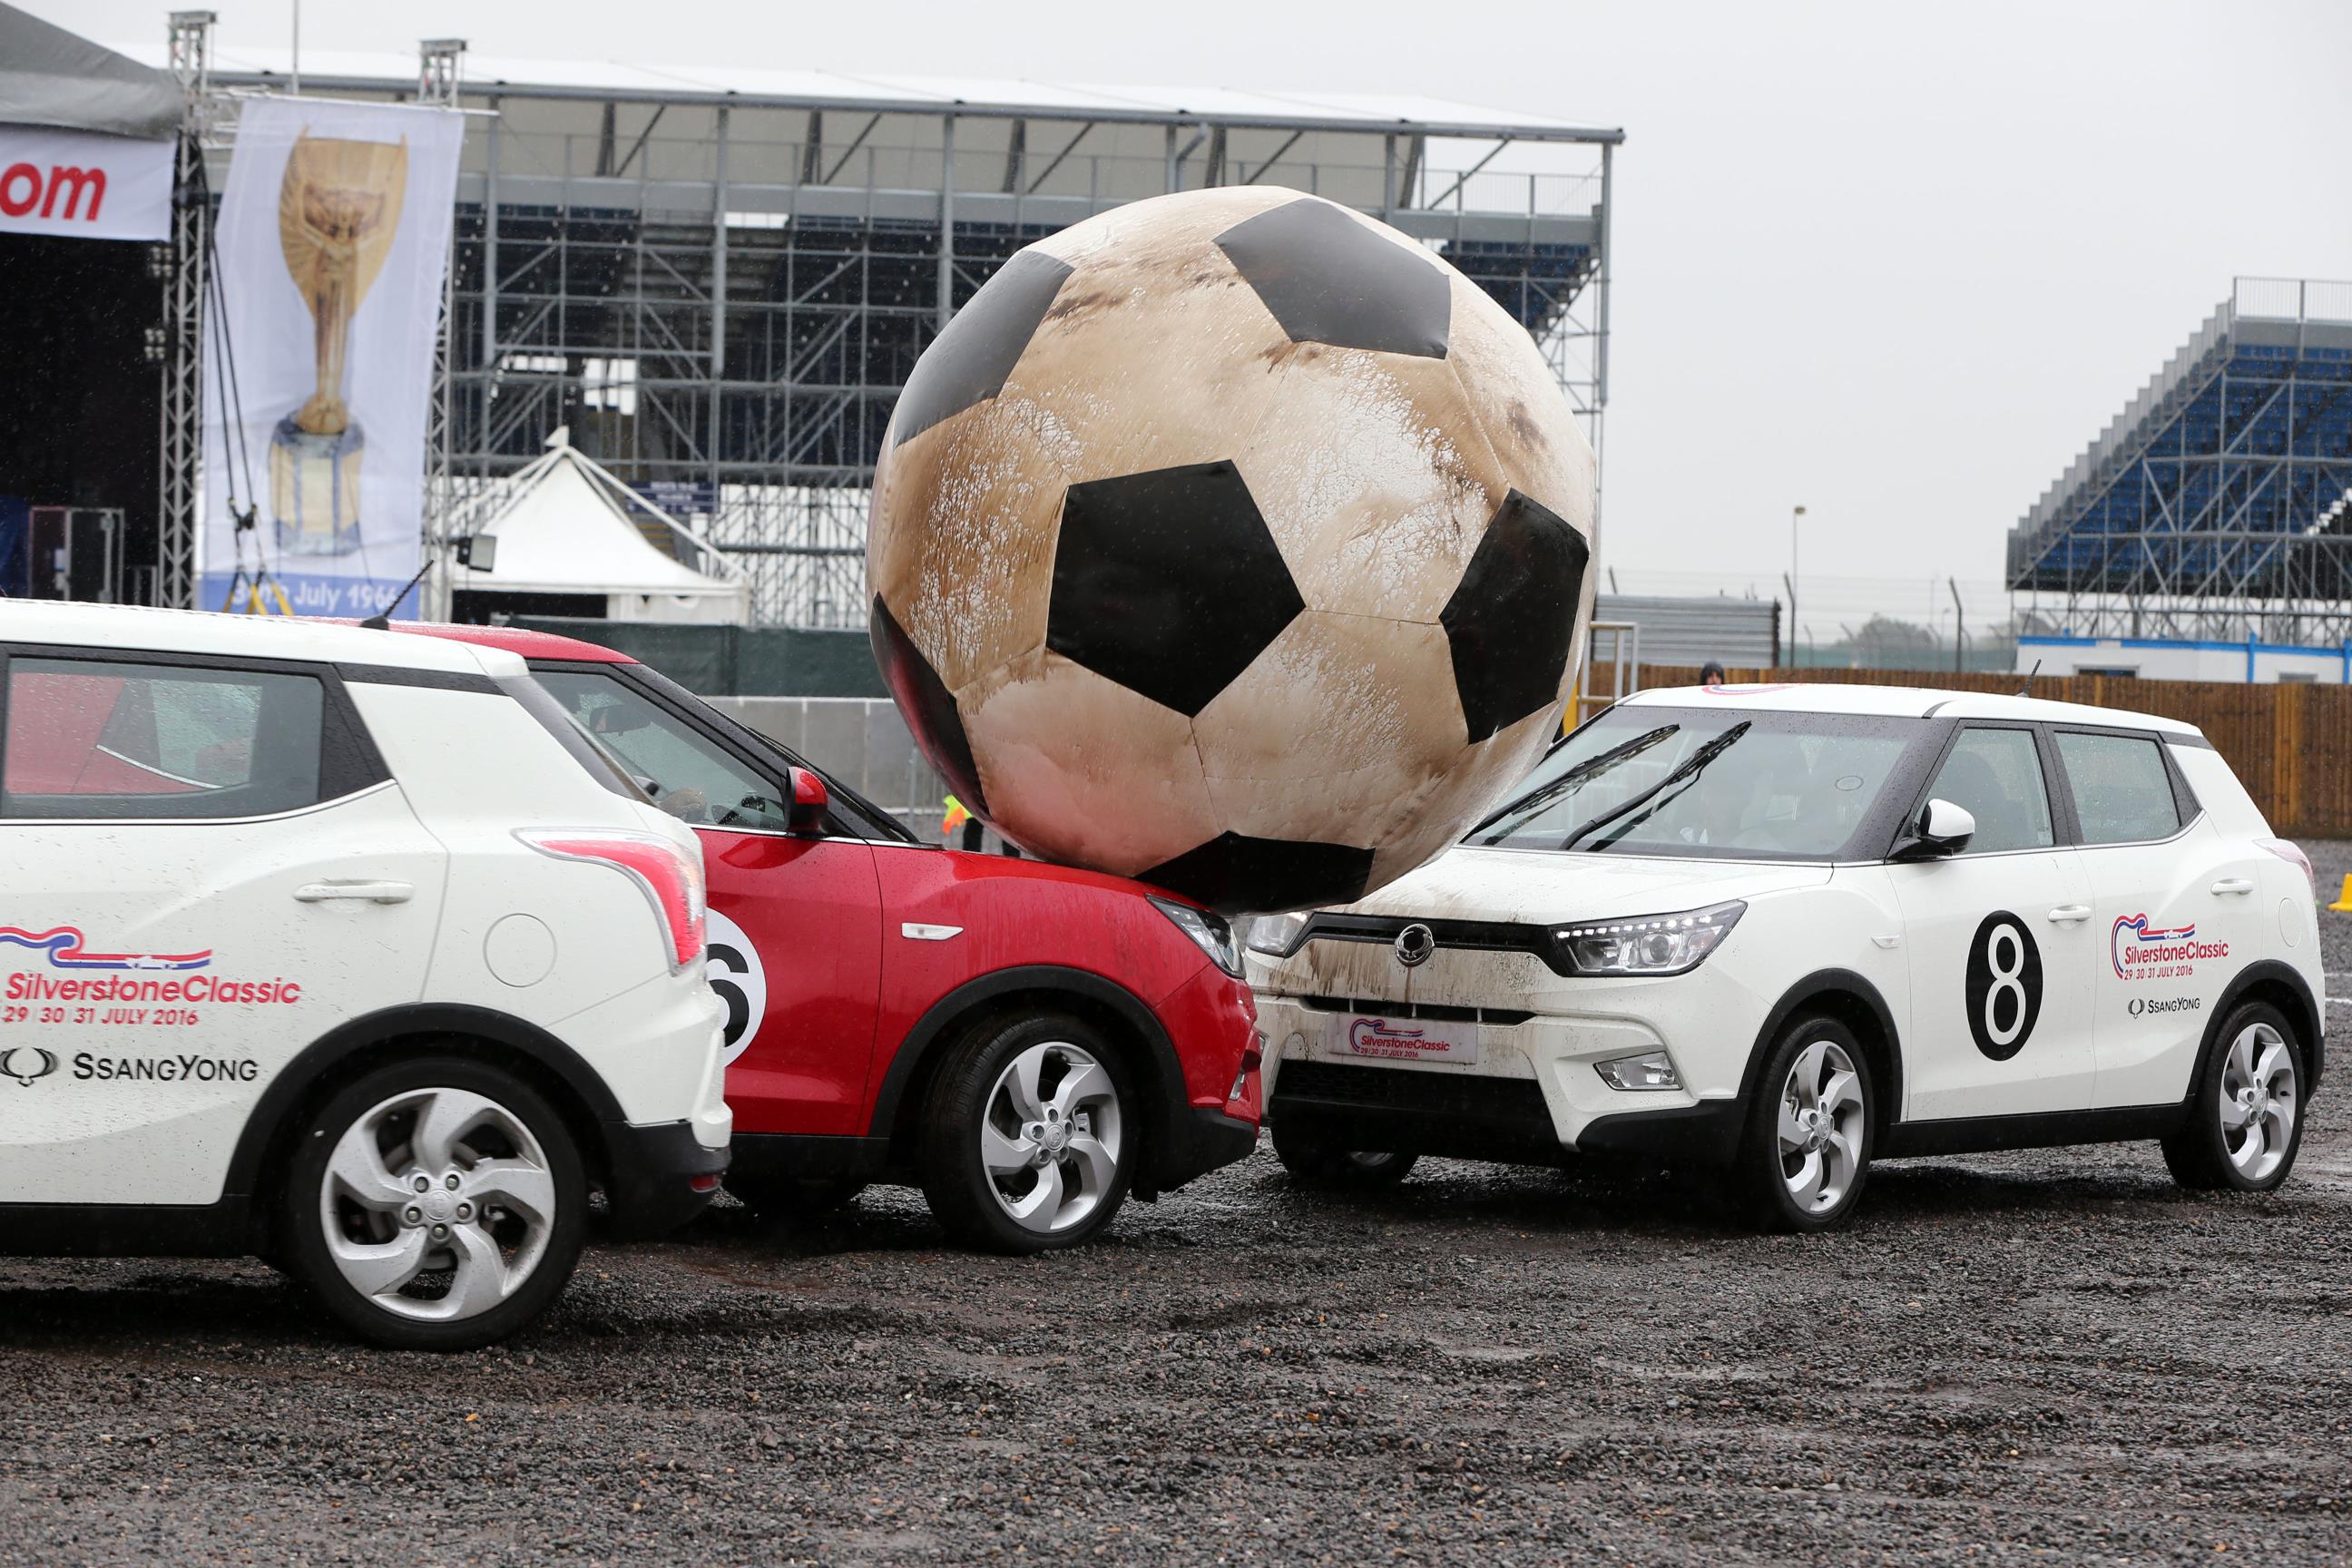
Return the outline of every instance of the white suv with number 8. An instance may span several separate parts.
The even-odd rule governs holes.
[[[1579,1153],[1637,1152],[1722,1165],[1759,1220],[1780,1228],[1820,1229],[1849,1215],[1873,1159],[2139,1138],[2158,1140],[2172,1173],[2189,1186],[2267,1191],[2286,1178],[2322,1064],[2324,986],[2309,862],[2272,830],[2228,766],[2195,728],[2174,721],[2042,700],[1887,688],[1801,685],[1656,690],[1619,704],[1556,746],[1517,795],[1448,854],[1358,905],[1258,921],[1248,940],[1266,1054],[1267,1113],[1277,1154],[1300,1177],[1358,1184],[1399,1179],[1422,1153],[1551,1163]]]

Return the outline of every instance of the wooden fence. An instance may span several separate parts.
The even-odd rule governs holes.
[[[2339,685],[2207,683],[2085,675],[2035,678],[2034,697],[2166,716],[2197,725],[2235,771],[2276,831],[2296,837],[2352,837],[2352,687]],[[1725,678],[1730,681],[1836,682],[2015,694],[2024,683],[2021,675],[1808,668],[1799,669],[1730,669]],[[1643,664],[1639,673],[1643,689],[1697,684],[1697,668]],[[1593,689],[1612,689],[1609,665],[1593,670]]]

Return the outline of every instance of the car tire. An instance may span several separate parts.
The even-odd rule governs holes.
[[[729,1192],[763,1219],[789,1219],[812,1217],[832,1212],[850,1204],[868,1185],[865,1181],[852,1178],[760,1177],[730,1173],[724,1181]]]
[[[1832,1228],[1849,1219],[1864,1188],[1875,1138],[1876,1097],[1868,1058],[1850,1027],[1827,1015],[1806,1015],[1785,1026],[1767,1055],[1730,1174],[1730,1196],[1762,1229],[1806,1233]]]
[[[1418,1155],[1395,1152],[1359,1151],[1339,1148],[1307,1129],[1286,1130],[1278,1121],[1270,1130],[1275,1153],[1291,1177],[1308,1184],[1359,1189],[1391,1186],[1402,1181],[1417,1164]]]
[[[1129,1191],[1143,1133],[1139,1101],[1128,1084],[1124,1065],[1097,1030],[1073,1016],[1045,1014],[1014,1021],[995,1020],[973,1029],[951,1048],[926,1098],[916,1152],[920,1182],[933,1213],[958,1244],[992,1251],[1025,1255],[1083,1245],[1110,1222]]]
[[[332,1315],[362,1338],[388,1348],[449,1352],[479,1348],[508,1336],[542,1313],[570,1279],[584,1240],[588,1213],[586,1180],[578,1146],[562,1117],[531,1087],[495,1067],[452,1057],[425,1057],[373,1071],[335,1092],[299,1125],[278,1213],[277,1246],[289,1269]]]
[[[2306,1054],[2297,1028],[2280,1008],[2257,1001],[2232,1009],[2204,1051],[2191,1084],[2187,1123],[2159,1143],[2167,1163],[2179,1184],[2190,1190],[2268,1192],[2282,1184],[2292,1170],[2302,1139]]]

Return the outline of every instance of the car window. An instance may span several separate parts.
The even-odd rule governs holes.
[[[647,801],[650,797],[620,758],[585,731],[566,705],[544,689],[530,674],[495,678],[497,685],[517,702],[529,715],[603,786],[632,801]]]
[[[659,807],[690,825],[727,826],[782,832],[789,829],[789,808],[773,785],[665,710],[614,677],[598,674],[541,670],[535,677],[580,725],[639,777],[648,782]]]
[[[1978,854],[2049,847],[2055,842],[2051,808],[2034,737],[2029,730],[1971,728],[1963,730],[1927,793],[1967,809],[1975,818],[1977,827],[1962,853]]]
[[[1515,799],[1466,836],[1465,843],[1518,848],[1789,859],[1837,858],[1853,840],[1920,725],[1918,721],[1878,716],[1745,710],[1727,707],[1691,709],[1624,705],[1585,726],[1546,757]]]
[[[2170,837],[2181,824],[2169,776],[2157,742],[2146,738],[2061,731],[2056,742],[2074,803],[2084,842],[2091,845],[2158,840]]]
[[[274,672],[202,668],[110,661],[16,658],[8,662],[5,758],[0,758],[0,818],[230,817],[269,814],[315,804],[320,798],[323,689],[315,678]]]

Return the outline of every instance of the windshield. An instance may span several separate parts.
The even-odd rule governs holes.
[[[1774,859],[1840,858],[1872,812],[1906,747],[1922,731],[1923,721],[1883,716],[1633,706],[1616,708],[1580,730],[1543,761],[1515,798],[1465,837],[1466,844],[1524,848]]]

